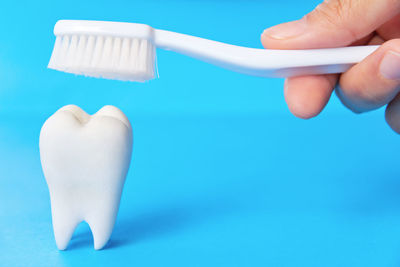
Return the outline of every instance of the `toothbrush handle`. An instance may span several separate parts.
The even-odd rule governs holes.
[[[193,36],[157,29],[155,32],[155,45],[160,48],[180,53],[224,68],[249,75],[265,77],[286,77],[315,74],[341,73],[346,71],[353,65],[359,62],[376,50],[380,46],[361,46],[334,48],[302,50],[275,50],[248,48],[223,43]]]

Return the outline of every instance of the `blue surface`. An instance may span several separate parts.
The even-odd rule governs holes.
[[[170,52],[158,51],[160,79],[142,84],[84,78],[45,69],[53,44],[52,28],[57,19],[92,19],[142,22],[153,26],[245,46],[260,47],[259,36],[265,27],[300,17],[316,5],[317,1],[256,1],[150,1],[63,1],[19,2],[18,8],[14,2],[2,3],[0,26],[0,266],[303,266],[398,266],[400,262],[400,185],[398,153],[399,139],[384,122],[383,109],[362,115],[353,114],[340,105],[335,96],[320,117],[306,121],[294,118],[287,110],[282,94],[282,80],[256,78],[230,72]],[[111,104],[121,108],[130,119],[134,129],[134,145],[133,160],[124,190],[118,219],[110,242],[104,251],[94,251],[91,233],[84,223],[78,228],[67,251],[58,251],[53,238],[48,190],[41,170],[38,147],[38,138],[41,125],[57,109],[66,104],[77,104],[89,112],[94,112],[104,105]]]

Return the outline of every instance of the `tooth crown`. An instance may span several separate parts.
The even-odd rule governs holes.
[[[66,248],[76,226],[84,220],[88,223],[93,233],[95,249],[101,249],[107,242],[111,234],[117,214],[123,186],[131,158],[132,144],[132,130],[128,119],[120,110],[112,106],[105,106],[95,114],[91,116],[76,106],[70,105],[60,109],[46,121],[42,128],[40,136],[40,153],[43,170],[50,192],[54,232],[57,245],[61,250]]]

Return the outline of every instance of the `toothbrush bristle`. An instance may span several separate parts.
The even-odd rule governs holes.
[[[151,42],[145,39],[87,35],[65,35],[61,36],[57,36],[53,52],[48,67],[60,71],[93,77],[129,81],[138,81],[142,82],[154,78],[156,70],[155,65],[155,60],[156,56],[155,47]]]

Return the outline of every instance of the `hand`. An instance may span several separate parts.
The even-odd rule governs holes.
[[[326,0],[311,12],[298,21],[294,21],[275,26],[264,31],[261,37],[263,47],[271,49],[306,49],[336,47],[356,45],[372,45],[383,44],[380,48],[361,62],[342,74],[316,75],[289,78],[285,82],[284,91],[285,99],[291,112],[296,116],[304,119],[311,118],[319,114],[327,103],[334,88],[338,97],[346,107],[357,113],[373,110],[386,105],[385,117],[387,122],[395,132],[400,133],[400,0]]]

